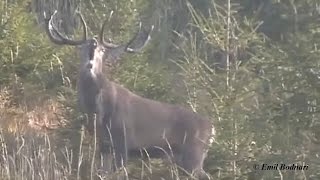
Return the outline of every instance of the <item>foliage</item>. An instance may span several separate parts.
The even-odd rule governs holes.
[[[319,78],[319,72],[314,70],[319,67],[318,58],[320,52],[317,47],[319,43],[319,27],[315,24],[314,17],[306,18],[310,21],[304,23],[303,27],[298,26],[295,32],[282,30],[282,34],[286,39],[275,41],[262,32],[260,27],[261,23],[252,18],[240,16],[233,9],[239,9],[236,5],[228,9],[227,3],[212,4],[210,17],[206,17],[189,6],[193,17],[193,26],[197,27],[198,31],[192,33],[187,47],[181,47],[185,56],[178,64],[183,70],[187,85],[193,91],[192,106],[208,110],[212,116],[218,132],[216,148],[212,150],[208,163],[209,169],[218,169],[218,178],[263,179],[275,178],[284,179],[318,177],[319,161],[313,161],[317,155],[314,148],[318,146],[318,135],[319,131],[315,131],[319,125],[319,88],[318,84]],[[253,169],[254,164],[265,164],[307,164],[309,167],[308,171],[297,171],[293,173],[289,171],[257,171]],[[213,56],[206,50],[211,48],[225,55],[223,56]],[[219,63],[220,70],[215,69],[211,58],[221,58],[213,62],[224,63],[222,67]],[[286,25],[296,26],[300,23],[293,22]],[[312,10],[312,3],[303,5],[308,7]],[[307,16],[302,8],[300,16]],[[247,54],[245,59],[241,56],[244,50]],[[228,22],[228,11],[231,12],[229,24]],[[270,27],[281,31],[281,27]],[[201,52],[207,52],[204,56]],[[281,3],[282,7],[287,4]],[[201,99],[201,95],[206,97]]]
[[[50,12],[58,10],[57,17],[54,21],[59,29],[69,37],[77,38],[82,32],[79,26],[79,19],[74,14],[77,9],[84,15],[91,36],[98,34],[103,21],[110,17],[110,11],[114,12],[108,23],[105,36],[116,43],[125,42],[133,36],[138,27],[138,20],[146,27],[155,25],[151,43],[143,54],[124,56],[119,66],[107,77],[142,96],[165,102],[188,104],[193,110],[210,118],[216,127],[217,135],[205,163],[205,169],[216,179],[319,179],[319,151],[320,133],[319,106],[320,88],[319,55],[320,29],[319,25],[320,9],[318,0],[293,1],[274,1],[246,0],[242,1],[224,0],[167,0],[163,1],[149,0],[122,0],[114,1],[100,0],[94,1],[34,0],[12,1],[0,1],[0,125],[0,179],[10,179],[15,175],[19,180],[37,173],[36,178],[57,178],[72,179],[81,174],[87,178],[95,171],[91,164],[93,157],[93,140],[88,137],[84,138],[81,123],[85,118],[77,109],[75,86],[79,59],[73,47],[58,47],[49,41],[43,29],[43,11]],[[308,165],[308,171],[262,171],[253,169],[255,165],[282,163]],[[52,129],[52,124],[60,124],[59,129],[51,130],[50,137],[39,135],[40,129],[30,130],[31,122],[44,124],[45,129]],[[170,166],[169,172],[164,173],[162,163],[159,177],[166,175],[177,178],[175,168]],[[134,164],[132,170],[133,174],[144,172]],[[43,172],[36,168],[49,170]],[[150,170],[148,176],[153,176]],[[23,169],[12,168],[18,166]]]
[[[34,25],[34,23],[32,15],[26,12],[25,5],[27,1],[6,5],[2,0],[1,4],[4,10],[1,13],[2,20],[1,27],[1,38],[0,42],[1,48],[0,52],[1,56],[1,84],[8,84],[13,82],[20,78],[24,81],[31,81],[36,84],[40,85],[44,88],[48,88],[48,86],[56,86],[51,84],[60,82],[62,85],[62,79],[52,79],[61,73],[60,71],[62,67],[62,62],[51,54],[56,51],[58,55],[61,53],[58,49],[48,47],[48,41],[43,41],[44,37],[42,33],[39,37],[41,30]]]

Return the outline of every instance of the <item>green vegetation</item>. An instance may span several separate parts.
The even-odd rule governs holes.
[[[77,38],[81,33],[78,19],[73,13],[79,8],[87,22],[90,35],[97,35],[103,21],[114,10],[114,14],[107,27],[106,36],[116,42],[125,42],[135,33],[139,19],[145,26],[156,25],[151,42],[143,54],[128,55],[123,58],[119,67],[112,72],[110,79],[147,98],[188,106],[199,113],[209,117],[216,127],[217,135],[205,163],[205,170],[215,179],[320,179],[320,117],[319,113],[320,89],[320,23],[320,3],[316,0],[297,1],[293,0],[264,1],[252,0],[237,1],[233,0],[167,0],[163,1],[149,0],[87,1],[41,0],[28,0],[16,1],[2,0],[0,4],[0,179],[89,179],[93,177],[100,180],[104,176],[91,164],[94,159],[97,164],[99,158],[93,158],[94,140],[83,131],[82,123],[84,116],[78,111],[76,103],[76,80],[78,64],[76,49],[72,47],[58,47],[49,41],[43,29],[43,10],[51,11],[58,10],[58,16],[62,21],[55,21],[59,29],[70,37]],[[148,162],[133,159],[127,169],[130,179],[184,179],[177,175],[177,168],[161,161],[155,160]],[[308,170],[260,170],[263,164],[308,165]],[[258,170],[254,169],[255,165],[260,165]]]

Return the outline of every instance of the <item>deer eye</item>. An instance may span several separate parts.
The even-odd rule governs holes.
[[[93,42],[93,47],[96,48],[97,46],[97,42]]]

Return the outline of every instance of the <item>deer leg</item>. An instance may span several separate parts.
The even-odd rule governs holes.
[[[110,142],[111,138],[111,134],[109,133],[109,129],[106,124],[103,123],[101,123],[105,121],[98,120],[97,122],[96,131],[97,129],[96,135],[98,139],[100,151],[102,166],[103,170],[105,170],[108,172],[112,172],[112,158],[113,160],[112,151],[112,142]],[[100,118],[99,116],[98,118]]]
[[[182,153],[182,157],[181,160],[180,165],[185,171],[194,176],[197,178],[202,178],[200,179],[207,178],[207,176],[203,169],[203,163],[205,155],[204,152],[204,146],[200,143],[189,143],[191,144],[186,145]]]
[[[103,142],[103,140],[100,140],[100,147],[101,159],[103,171],[104,170],[108,171],[106,172],[111,172],[113,171],[112,166],[112,160],[113,158],[111,148],[109,144],[110,143]]]
[[[125,136],[122,129],[113,129],[112,132],[112,136],[114,148],[115,161],[114,165],[116,169],[123,167],[125,167],[127,163],[128,155],[127,156],[128,152],[126,145]]]
[[[94,115],[90,113],[91,114],[85,114],[86,118],[85,126],[90,135],[93,135],[94,133]]]

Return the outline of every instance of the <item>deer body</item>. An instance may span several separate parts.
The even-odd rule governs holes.
[[[198,133],[200,139],[202,134],[208,133],[204,131],[200,132],[196,131],[200,128],[211,126],[206,119],[202,119],[196,114],[178,106],[162,103],[137,96],[128,90],[112,82],[108,88],[101,89],[102,101],[96,104],[103,104],[104,111],[111,111],[110,114],[102,115],[99,114],[99,121],[104,120],[98,123],[102,125],[109,123],[107,121],[113,121],[112,124],[118,123],[117,126],[121,126],[121,122],[127,126],[126,131],[128,141],[127,148],[138,148],[152,146],[166,146],[168,140],[171,145],[182,144],[186,133],[188,132],[187,136],[193,136],[189,133],[193,134]]]
[[[190,173],[194,173],[197,177],[204,173],[202,169],[204,159],[208,149],[209,139],[214,133],[212,126],[209,120],[183,107],[160,102],[141,97],[133,93],[127,89],[107,79],[104,73],[104,61],[115,62],[122,53],[127,52],[131,53],[136,52],[143,48],[149,39],[149,33],[143,34],[140,32],[128,43],[124,45],[116,45],[104,42],[103,31],[106,23],[103,24],[98,41],[94,38],[86,40],[86,24],[80,14],[81,21],[84,27],[84,36],[83,40],[75,41],[63,37],[60,33],[51,23],[54,13],[50,18],[46,19],[46,32],[53,43],[80,46],[80,53],[79,55],[81,59],[78,82],[78,99],[80,110],[88,115],[89,119],[89,132],[92,132],[94,119],[94,114],[96,114],[96,132],[100,147],[100,151],[106,161],[104,164],[108,165],[110,155],[114,152],[114,169],[125,166],[130,152],[145,150],[152,152],[156,149],[163,151],[163,156],[168,155],[181,167]],[[133,44],[141,44],[132,49]],[[140,38],[140,42],[135,42]]]

